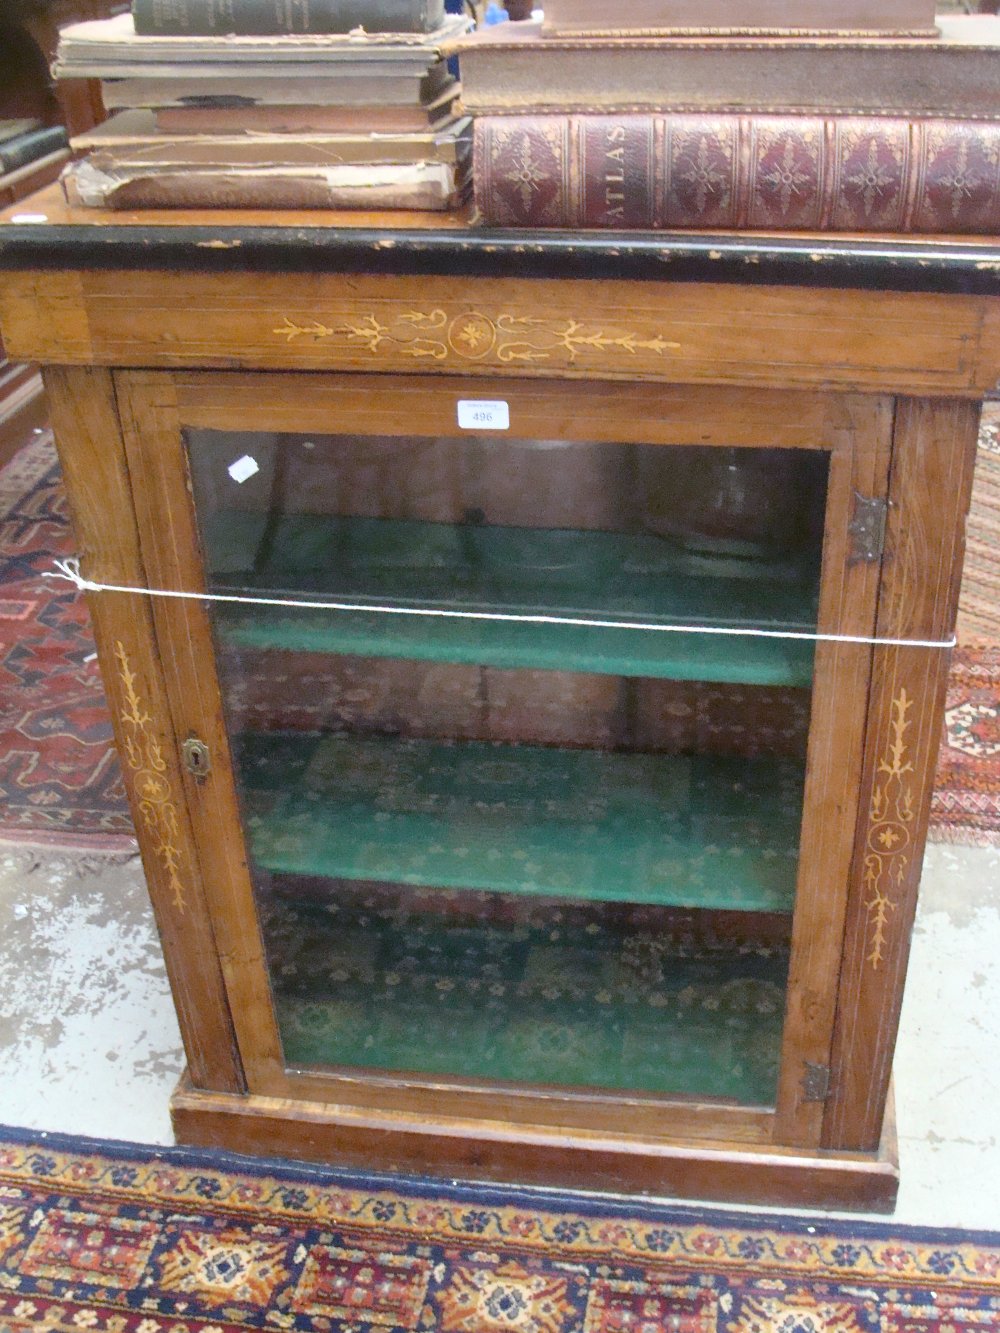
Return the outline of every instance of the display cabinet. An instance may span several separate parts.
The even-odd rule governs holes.
[[[943,704],[980,399],[998,377],[997,257],[985,246],[692,238],[497,237],[454,224],[343,217],[335,230],[302,218],[73,215],[48,198],[44,223],[0,228],[0,313],[13,352],[43,362],[118,742],[189,1061],[172,1113],[182,1141],[387,1169],[675,1195],[886,1208],[896,1192],[889,1080]]]

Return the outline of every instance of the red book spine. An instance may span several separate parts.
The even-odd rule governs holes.
[[[479,116],[474,125],[474,182],[476,203],[484,224],[496,226],[637,229],[756,229],[987,235],[1000,233],[1000,123],[953,120],[794,115],[699,114]]]

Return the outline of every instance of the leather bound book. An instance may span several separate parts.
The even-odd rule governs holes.
[[[747,37],[542,36],[538,23],[507,23],[482,28],[452,44],[459,53],[463,109],[474,115],[594,113],[607,114],[698,112],[706,113],[929,117],[985,120],[1000,118],[1000,17],[993,15],[941,15],[938,38],[858,37],[825,38],[766,35]]]
[[[783,32],[908,34],[934,32],[935,0],[629,0],[629,4],[610,8],[606,0],[546,0],[541,31],[556,33],[727,33]]]
[[[52,126],[27,131],[0,144],[0,173],[9,173],[51,154],[65,149],[68,145],[66,130],[61,126]]]
[[[481,220],[489,226],[636,229],[729,229],[994,234],[1000,231],[1000,124],[974,121],[918,120],[885,117],[749,116],[694,114],[612,116],[580,115],[478,117],[474,124],[474,191]]]
[[[257,35],[346,33],[359,26],[370,32],[430,32],[444,20],[444,0],[132,0],[132,12],[136,34],[144,35]]]

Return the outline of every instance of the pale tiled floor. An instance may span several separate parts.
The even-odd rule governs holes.
[[[172,1142],[166,1105],[182,1064],[178,1034],[138,858],[90,858],[0,845],[0,1117],[0,1123],[159,1144]],[[928,850],[896,1065],[896,1085],[902,1181],[896,1220],[913,1224],[1000,1229],[1000,851],[934,846]]]

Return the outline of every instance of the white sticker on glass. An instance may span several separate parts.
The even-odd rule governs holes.
[[[229,466],[228,471],[230,475],[238,484],[242,484],[260,470],[258,463],[248,455],[244,455]]]
[[[457,417],[460,428],[468,430],[508,430],[510,426],[509,409],[508,403],[504,401],[480,400],[459,400],[457,404]]]

